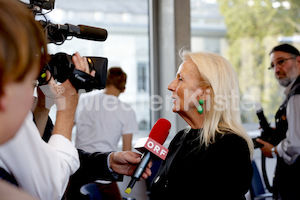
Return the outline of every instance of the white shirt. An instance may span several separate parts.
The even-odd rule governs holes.
[[[37,198],[44,200],[60,200],[64,193],[68,183],[70,175],[71,175],[78,169],[80,164],[77,150],[69,140],[62,135],[54,134],[50,139],[48,143],[46,143],[42,140],[38,130],[33,121],[32,113],[30,112],[26,118],[22,126],[16,136],[5,144],[0,146],[0,166],[13,175],[21,188]]]
[[[288,129],[286,133],[286,138],[279,143],[276,148],[278,153],[280,157],[282,157],[287,164],[293,164],[296,160],[297,158],[300,154],[300,95],[294,95],[288,100],[286,115],[288,123]],[[285,92],[286,96],[288,94],[294,82],[292,82],[287,88]]]
[[[118,143],[120,139],[123,134],[134,134],[138,132],[138,125],[136,119],[135,113],[130,106],[125,103],[121,102],[117,97],[112,95],[108,95],[100,91],[94,91],[81,95],[77,108],[75,117],[76,131],[76,148],[81,149],[88,152],[97,152],[118,151]]]

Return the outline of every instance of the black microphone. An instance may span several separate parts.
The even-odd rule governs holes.
[[[68,36],[74,36],[81,39],[84,39],[96,41],[105,41],[107,38],[107,30],[100,28],[93,27],[84,25],[78,25],[78,26],[66,23],[67,24],[54,24],[50,22],[46,22],[41,20],[39,22],[47,29],[47,33],[50,40],[50,42],[61,42],[65,40]]]
[[[150,160],[153,156],[160,159],[165,159],[168,152],[168,149],[167,149],[161,145],[165,142],[165,141],[169,133],[170,127],[171,129],[171,124],[168,120],[161,118],[156,122],[151,131],[149,135],[149,137],[139,139],[134,148],[142,152],[143,152],[142,159],[132,176],[131,180],[128,185],[127,189],[124,191],[128,194],[130,193],[135,183],[140,179],[146,168]]]
[[[74,35],[78,38],[91,40],[98,41],[105,41],[107,38],[107,30],[100,28],[93,27],[84,25],[78,25],[78,26],[80,29],[80,34],[76,35]]]

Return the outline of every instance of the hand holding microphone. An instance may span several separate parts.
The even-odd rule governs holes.
[[[149,137],[139,139],[137,143],[134,148],[138,150],[139,151],[143,152],[142,159],[140,163],[133,174],[131,179],[125,192],[129,194],[131,191],[136,181],[140,180],[141,177],[151,158],[165,159],[168,152],[168,149],[167,149],[163,146],[162,145],[165,141],[169,133],[170,127],[171,129],[171,124],[168,120],[160,118],[154,125],[149,135]]]
[[[131,151],[118,151],[110,154],[109,161],[109,165],[112,170],[117,173],[125,175],[130,176],[134,173],[135,170],[137,165],[141,162],[141,155],[138,153]],[[151,177],[151,168],[152,164],[150,161],[144,172],[142,176],[143,179],[147,179],[150,175]]]

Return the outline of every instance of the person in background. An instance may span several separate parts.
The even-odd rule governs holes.
[[[241,122],[239,108],[239,87],[237,75],[229,62],[224,58],[214,53],[202,52],[183,52],[182,55],[183,62],[180,66],[175,78],[167,88],[172,92],[173,104],[173,111],[181,116],[189,125],[189,127],[177,133],[171,142],[169,148],[169,152],[166,158],[162,163],[151,185],[150,194],[150,199],[154,200],[173,199],[171,200],[187,199],[191,200],[196,199],[208,199],[212,200],[229,199],[233,200],[244,199],[247,192],[249,190],[252,178],[252,167],[251,163],[253,148],[253,144],[251,139],[243,128]]]
[[[300,53],[294,46],[287,44],[281,44],[276,46],[271,50],[270,55],[271,64],[270,69],[273,69],[275,77],[281,86],[286,88],[284,92],[286,98],[278,110],[275,116],[275,123],[276,127],[275,132],[277,138],[280,138],[276,144],[271,144],[261,139],[257,139],[258,142],[264,145],[261,150],[266,157],[273,158],[277,158],[277,162],[276,166],[274,180],[273,178],[274,199],[292,200],[296,199],[300,199],[300,195],[298,189],[299,184],[297,184],[300,179],[300,122]]]
[[[127,77],[126,73],[119,67],[111,67],[108,71],[107,76],[105,91],[95,91],[81,95],[76,113],[75,121],[76,127],[76,140],[75,144],[76,148],[92,153],[97,152],[117,151],[120,138],[122,137],[123,144],[122,151],[131,151],[132,134],[138,133],[138,126],[135,114],[131,107],[117,98],[125,91],[125,88]],[[100,192],[105,199],[122,199],[116,182],[100,181],[96,181],[99,188]]]

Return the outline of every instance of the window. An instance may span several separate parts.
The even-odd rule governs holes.
[[[143,92],[146,91],[147,78],[146,77],[146,64],[144,63],[138,63],[137,72],[137,84],[138,90],[139,92]]]
[[[268,54],[273,47],[284,42],[290,43],[299,48],[299,30],[295,28],[295,24],[299,24],[298,13],[297,1],[250,1],[239,0],[235,1],[227,0],[190,0],[191,4],[191,46],[192,51],[197,51],[201,50],[213,52],[220,54],[229,60],[237,72],[239,77],[241,100],[241,114],[242,120],[246,127],[250,124],[256,124],[254,129],[258,129],[258,120],[256,116],[256,104],[260,102],[268,121],[274,123],[274,116],[276,111],[283,99],[283,89],[276,81],[273,73],[267,69],[270,63]]]

